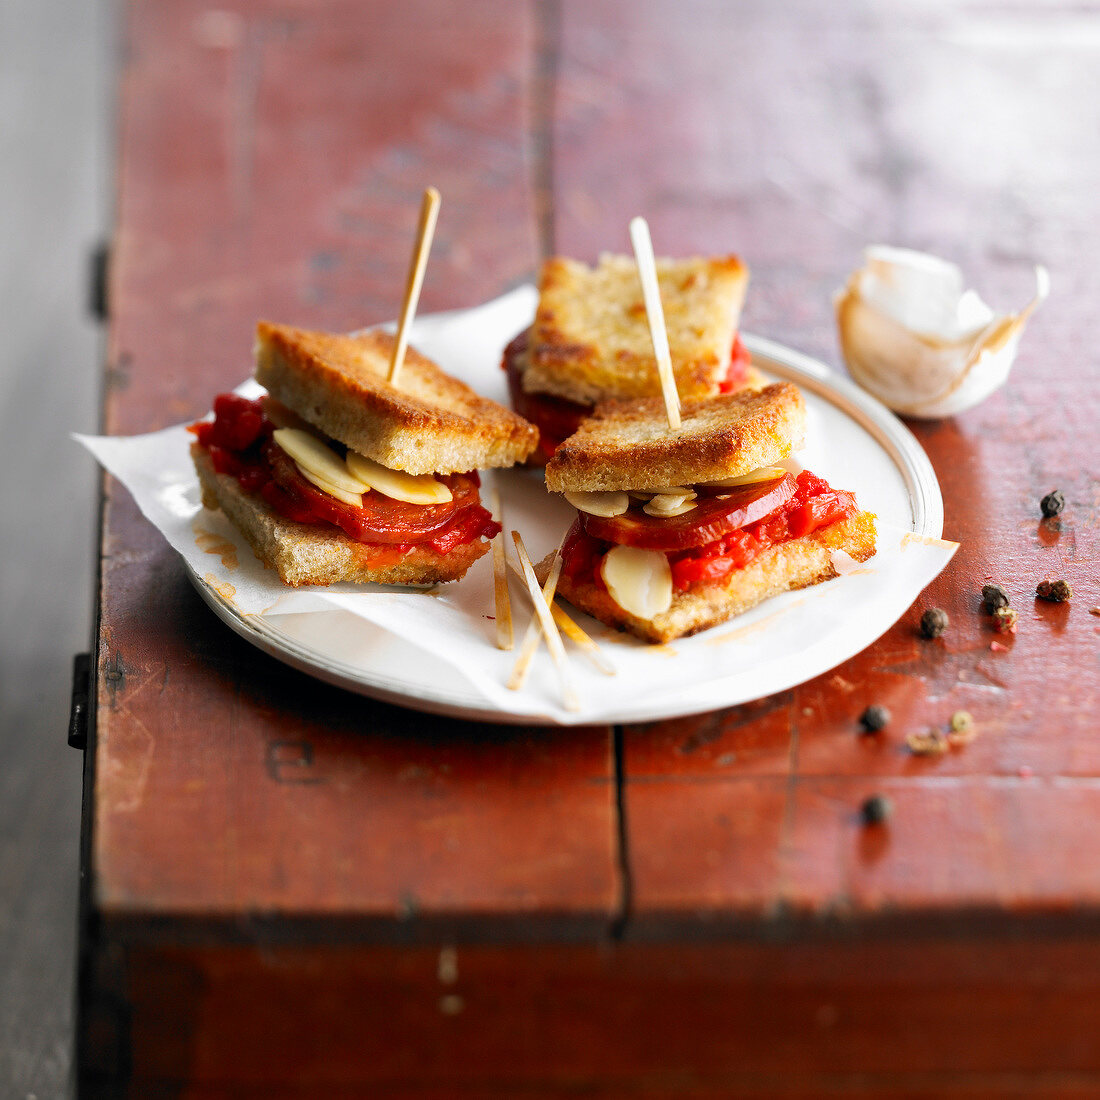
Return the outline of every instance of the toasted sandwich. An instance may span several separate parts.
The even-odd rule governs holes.
[[[521,463],[537,444],[537,430],[510,410],[479,395],[410,347],[406,352],[399,387],[386,381],[394,337],[376,330],[359,336],[333,335],[262,322],[257,326],[255,376],[268,392],[255,402],[233,394],[218,395],[212,417],[193,425],[192,455],[207,507],[219,507],[240,528],[257,555],[289,585],[325,585],[342,581],[426,585],[458,579],[486,552],[499,526],[480,502],[478,470]]]
[[[803,445],[806,414],[801,391],[788,382],[759,389],[682,402],[680,432],[670,432],[661,398],[604,403],[558,448],[545,469],[547,490],[564,494],[579,513],[564,542],[558,592],[581,611],[650,642],[663,643],[716,625],[779,593],[816,584],[837,575],[838,551],[861,563],[875,552],[875,517],[858,509],[853,493],[831,488],[826,481],[801,468],[790,456]]]
[[[660,395],[661,387],[636,262],[632,257],[604,254],[594,266],[555,256],[544,263],[540,275],[538,308],[532,325],[517,335],[505,349],[502,366],[507,373],[512,407],[539,428],[540,444],[530,462],[542,465],[601,401]],[[658,278],[677,389],[682,398],[699,398],[764,384],[738,336],[740,313],[748,280],[747,268],[737,256],[657,260]]]

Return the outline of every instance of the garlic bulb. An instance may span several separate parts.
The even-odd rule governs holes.
[[[922,252],[876,245],[865,250],[865,265],[853,274],[835,302],[840,346],[853,379],[894,411],[916,418],[949,417],[981,402],[1005,382],[1017,352],[1019,341],[1030,313],[1049,295],[1049,274],[1043,266],[1036,266],[1036,296],[1018,313],[997,314],[972,290],[966,289],[958,266]]]

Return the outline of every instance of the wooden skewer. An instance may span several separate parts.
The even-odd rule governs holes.
[[[404,360],[408,341],[408,329],[416,309],[441,201],[437,188],[427,187],[423,196],[416,241],[412,256],[401,313],[390,361],[387,381],[396,387]]]
[[[541,637],[540,621],[536,613],[530,622],[522,644],[520,653],[507,686],[510,690],[520,690],[526,679]],[[554,596],[562,565],[560,547],[555,553],[550,571],[542,587],[543,597],[552,613]]]
[[[645,219],[639,216],[631,220],[629,229],[643,291],[643,296],[670,430],[677,431],[681,428],[680,401],[673,372],[668,338],[661,301],[654,254],[649,229]]]
[[[608,676],[616,676],[616,669],[602,654],[596,642],[578,625],[567,614],[558,604],[554,603],[551,608],[554,619],[562,633],[579,646],[598,671]]]
[[[558,671],[564,705],[567,710],[578,711],[581,707],[572,686],[564,647],[541,589],[519,532],[513,529],[512,536],[523,572],[526,581],[553,660]]]
[[[506,567],[506,555],[504,542],[502,505],[498,489],[494,486],[491,493],[491,499],[494,519],[503,526],[501,531],[491,540],[494,576],[494,609],[496,624],[497,646],[503,650],[512,650],[514,643],[514,634]]]
[[[603,655],[598,645],[564,610],[556,601],[549,604],[552,615],[561,632],[582,649],[582,650],[598,671],[609,676],[616,676],[616,669]],[[522,570],[509,557],[508,566],[523,580]]]

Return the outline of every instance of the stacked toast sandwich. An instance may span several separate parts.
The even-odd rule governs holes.
[[[513,407],[540,430],[539,447],[530,461],[543,464],[600,401],[660,395],[661,387],[636,265],[630,256],[604,254],[593,267],[568,258],[552,257],[542,265],[539,283],[539,300],[533,324],[510,341],[503,358]],[[747,268],[737,256],[657,260],[657,270],[677,388],[682,399],[705,397],[763,383],[738,337],[740,313],[748,280]]]
[[[220,507],[244,534],[257,555],[289,585],[324,585],[342,581],[426,585],[458,579],[485,553],[499,526],[480,502],[478,470],[521,463],[537,445],[537,431],[517,414],[479,395],[410,347],[406,353],[399,387],[386,379],[395,337],[377,331],[357,336],[333,335],[262,322],[257,327],[255,376],[268,393],[256,402],[228,393],[216,398],[214,418],[192,426],[196,437],[191,449],[206,506]]]
[[[545,469],[547,489],[564,495],[579,513],[564,542],[558,592],[583,612],[651,642],[666,642],[716,625],[779,593],[812,585],[837,575],[838,551],[861,563],[875,551],[875,516],[859,510],[852,493],[835,489],[790,459],[803,443],[806,414],[801,391],[788,382],[762,388],[682,402],[680,430],[670,430],[661,398],[605,403],[557,448]]]

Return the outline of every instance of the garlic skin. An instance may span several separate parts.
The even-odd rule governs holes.
[[[1017,353],[1020,338],[1030,314],[1050,293],[1049,273],[1043,266],[1036,266],[1036,296],[1018,313],[997,314],[972,290],[966,290],[958,266],[922,252],[884,246],[867,247],[864,266],[853,274],[835,303],[840,347],[853,379],[895,412],[915,418],[934,418],[955,415],[981,402],[1005,382]]]

